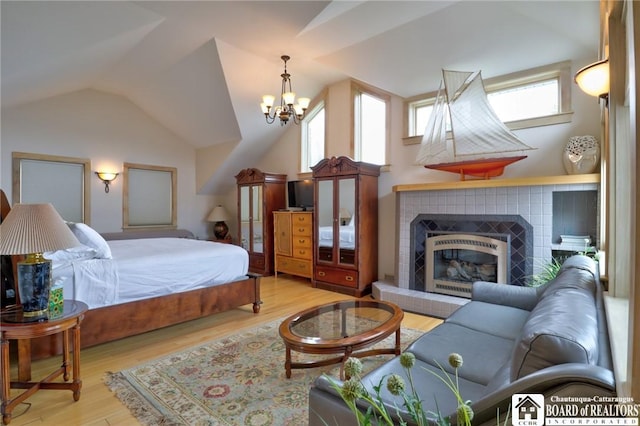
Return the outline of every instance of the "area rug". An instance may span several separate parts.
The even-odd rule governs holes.
[[[315,378],[324,373],[339,377],[339,365],[306,369],[294,369],[290,379],[285,378],[285,346],[277,331],[282,319],[259,327],[230,336],[116,373],[108,373],[105,382],[142,425],[208,425],[299,426],[308,424],[308,391]],[[366,372],[390,359],[390,354],[361,358]],[[403,349],[411,342],[421,335],[423,331],[403,328],[401,334]],[[318,359],[319,356],[292,352],[293,362]],[[396,334],[393,334],[373,347],[393,347]]]

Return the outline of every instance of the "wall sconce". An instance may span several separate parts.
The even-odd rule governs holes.
[[[213,229],[215,236],[217,240],[227,240],[231,237],[228,233],[229,229],[225,221],[229,219],[229,214],[223,206],[217,205],[211,212],[207,218],[207,221],[211,222],[215,222]]]
[[[596,96],[603,99],[608,103],[608,99],[610,83],[609,63],[607,58],[589,65],[579,70],[576,74],[574,79],[576,83],[584,92],[592,96]]]
[[[105,172],[95,172],[99,179],[104,182],[105,186],[105,193],[109,193],[109,184],[114,180],[115,180],[118,175],[118,173]]]

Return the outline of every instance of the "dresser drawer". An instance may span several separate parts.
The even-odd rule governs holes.
[[[278,271],[281,272],[311,278],[313,269],[311,260],[287,258],[288,257],[278,257]]]
[[[291,231],[293,236],[302,236],[311,237],[312,233],[312,224],[310,223],[298,223],[294,220],[291,225]]]
[[[344,286],[358,288],[358,272],[354,270],[349,270],[316,266],[315,275],[316,280],[324,282],[336,284]]]
[[[296,258],[300,258],[310,260],[312,260],[313,256],[313,250],[311,246],[309,245],[297,245],[294,240],[294,243],[292,253],[292,257]]]

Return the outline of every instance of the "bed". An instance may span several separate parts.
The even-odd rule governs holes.
[[[260,276],[248,273],[248,253],[239,246],[193,239],[188,231],[178,230],[154,231],[139,231],[105,234],[106,239],[85,224],[69,224],[83,246],[44,255],[53,261],[53,282],[63,286],[65,297],[84,301],[89,307],[81,327],[81,343],[83,348],[130,336],[251,304],[254,313],[260,312]],[[61,339],[52,336],[31,341],[32,360],[61,353]],[[122,319],[114,327],[114,318]]]

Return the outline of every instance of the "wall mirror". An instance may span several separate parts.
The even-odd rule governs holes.
[[[90,189],[91,163],[89,159],[17,152],[12,152],[12,158],[12,204],[21,203],[27,204],[44,203],[51,203],[65,221],[90,223]]]
[[[177,168],[128,163],[124,163],[123,168],[123,229],[147,227],[172,228],[177,228]]]

